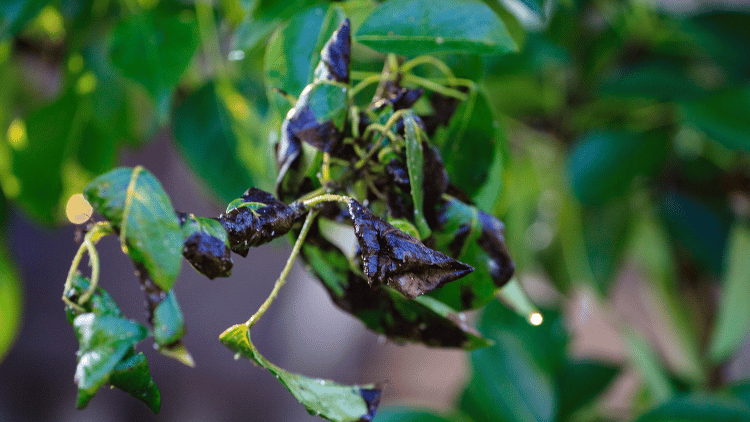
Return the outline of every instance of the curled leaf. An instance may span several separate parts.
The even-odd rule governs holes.
[[[352,200],[347,204],[354,223],[355,233],[357,237],[364,266],[364,272],[371,286],[376,288],[386,283],[405,296],[412,299],[462,277],[474,270],[471,266],[467,265],[423,245],[419,240],[397,229],[385,221],[376,216],[356,201]]]
[[[205,275],[210,279],[230,276],[233,263],[230,252],[227,232],[217,220],[203,217],[197,217],[183,213],[177,213],[181,228],[185,237],[183,255],[190,264],[200,273]]]
[[[145,355],[142,352],[136,353],[133,350],[120,361],[111,374],[108,382],[113,386],[125,392],[146,404],[153,413],[158,413],[161,405],[159,390],[151,376]]]
[[[298,374],[288,372],[271,363],[264,357],[260,353],[250,340],[250,334],[246,325],[239,324],[231,327],[221,334],[220,341],[232,351],[256,363],[267,370],[277,378],[311,414],[316,415],[335,422],[364,422],[373,420],[382,394],[382,389],[376,385],[354,386],[342,385],[329,380],[308,378]]]
[[[416,89],[408,89],[400,86],[399,81],[401,75],[399,73],[397,80],[383,79],[380,84],[371,103],[370,107],[375,110],[379,110],[388,105],[392,105],[394,111],[409,108],[423,95],[424,91],[422,88]]]
[[[344,128],[348,113],[348,95],[344,87],[328,81],[320,81],[308,85],[302,92],[296,104],[290,111],[282,124],[280,145],[290,147],[301,141],[307,143],[324,152],[332,151],[338,146],[344,135]]]
[[[271,194],[256,188],[250,188],[239,199],[232,202],[225,213],[219,217],[219,221],[227,232],[230,249],[242,256],[247,256],[250,247],[262,245],[287,233],[297,219],[303,215],[303,210],[300,205],[289,206],[278,200]]]
[[[322,48],[321,53],[321,59],[315,70],[314,76],[314,80],[318,81],[325,79],[347,84],[349,83],[349,70],[351,51],[351,45],[350,24],[349,19],[345,19]]]

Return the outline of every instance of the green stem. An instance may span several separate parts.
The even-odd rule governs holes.
[[[408,73],[412,69],[418,66],[425,64],[429,64],[436,68],[441,72],[447,76],[450,80],[454,80],[455,76],[452,72],[450,68],[443,62],[436,58],[428,55],[424,55],[415,58],[403,64],[400,69],[400,72],[404,73]]]
[[[456,98],[464,102],[468,97],[466,94],[458,90],[452,89],[439,84],[428,79],[419,77],[412,74],[404,74],[403,78],[405,82],[409,82],[423,87],[438,93],[444,96]]]
[[[312,225],[312,223],[317,213],[316,211],[310,210],[307,216],[291,253],[279,277],[276,281],[272,291],[268,297],[258,310],[251,317],[245,324],[249,330],[261,318],[276,298],[280,289],[285,283],[289,273],[296,258],[300,251],[306,237]]]
[[[358,71],[351,71],[350,74],[350,79],[353,80],[363,80],[373,76],[380,76],[380,74],[376,72]]]
[[[346,204],[353,198],[349,198],[351,197],[332,194],[325,194],[306,200],[302,201],[303,206],[308,209],[314,207],[314,206],[324,202],[340,202]]]
[[[349,92],[350,98],[354,98],[358,93],[368,86],[372,84],[380,82],[381,78],[381,74],[375,74],[364,79],[352,88]]]
[[[120,242],[123,252],[127,254],[128,250],[126,242],[126,238],[130,209],[132,205],[137,177],[144,169],[143,167],[139,165],[134,168],[128,185],[126,191],[126,198],[123,210],[123,216],[120,231]]]
[[[93,227],[86,235],[77,252],[73,259],[67,278],[64,285],[62,300],[69,306],[73,307],[80,312],[84,312],[82,305],[86,303],[93,294],[98,284],[99,272],[99,263],[98,254],[95,248],[95,244],[104,236],[112,233],[112,228],[110,224],[106,222],[100,222]],[[89,287],[86,292],[80,296],[77,303],[72,302],[66,297],[66,293],[72,288],[73,279],[79,266],[85,252],[89,253],[90,262],[92,269],[92,274]]]

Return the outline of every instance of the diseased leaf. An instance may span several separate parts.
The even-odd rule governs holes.
[[[178,218],[185,238],[183,250],[183,255],[190,264],[200,273],[205,275],[210,279],[230,276],[233,262],[231,257],[227,232],[218,220],[204,217],[196,217],[192,214],[178,213]]]
[[[430,228],[425,218],[424,203],[425,190],[424,185],[424,152],[423,147],[424,135],[418,123],[418,118],[412,113],[407,113],[403,119],[404,129],[406,141],[406,155],[407,167],[409,175],[411,195],[413,201],[414,215],[414,219],[416,226],[419,231],[421,239],[427,238],[431,232]]]
[[[348,96],[345,88],[331,83],[317,82],[305,87],[293,109],[288,114],[281,127],[281,144],[287,150],[292,145],[301,141],[305,142],[325,152],[331,152],[343,139],[348,110]]]
[[[412,299],[462,277],[474,270],[471,266],[464,264],[425,246],[417,239],[399,230],[373,214],[366,208],[353,200],[349,201],[349,211],[354,222],[355,233],[358,239],[365,273],[369,283],[374,289],[386,283],[408,298]]]
[[[366,18],[355,36],[355,40],[380,52],[412,56],[442,52],[457,52],[473,54],[504,54],[517,49],[504,24],[492,11],[488,6],[477,0],[397,0],[383,3]]]
[[[150,373],[145,355],[141,352],[135,353],[131,351],[131,354],[120,361],[111,374],[108,382],[113,386],[123,391],[146,404],[153,413],[158,413],[161,406],[160,393]]]
[[[301,256],[311,271],[323,284],[335,305],[359,319],[372,331],[381,334],[398,343],[417,342],[434,347],[452,347],[473,350],[490,344],[446,305],[426,296],[421,296],[414,300],[409,300],[398,292],[386,286],[376,289],[372,289],[365,278],[357,273],[360,269],[347,258],[345,254],[322,236],[317,223],[311,230],[301,251]]]
[[[253,187],[248,189],[241,198],[232,202],[225,213],[219,217],[219,221],[226,230],[230,247],[234,252],[246,257],[250,247],[259,246],[285,234],[291,229],[296,220],[302,216],[304,211],[299,203],[289,206],[278,200],[271,194]]]
[[[376,385],[352,386],[342,385],[329,380],[308,378],[301,375],[288,372],[271,363],[263,357],[251,342],[249,330],[243,323],[231,327],[221,334],[220,341],[232,351],[256,363],[266,369],[277,378],[312,415],[320,416],[331,421],[344,422],[372,421],[379,405],[382,389]]]
[[[504,226],[499,220],[479,210],[456,199],[452,199],[441,206],[438,217],[439,228],[434,231],[436,244],[436,248],[463,262],[467,262],[476,269],[465,277],[438,290],[433,291],[429,294],[457,310],[475,309],[484,306],[495,298],[500,288],[506,285],[514,273],[515,267],[509,255],[504,237]]]
[[[123,75],[140,83],[156,101],[158,113],[164,119],[168,116],[172,93],[191,60],[198,44],[198,39],[195,20],[184,14],[168,14],[157,8],[150,11],[137,13],[120,22],[114,31],[111,52],[112,63],[122,71]]]
[[[320,61],[315,69],[314,76],[314,81],[329,80],[341,83],[349,84],[349,70],[351,51],[351,29],[349,19],[344,19],[340,26],[334,32],[323,47],[320,53]]]
[[[718,313],[712,334],[709,343],[709,355],[712,361],[717,364],[729,358],[745,340],[750,329],[750,281],[750,230],[747,224],[737,224],[732,229],[729,235],[727,256],[725,260],[724,279],[721,300],[718,307]]]
[[[153,175],[141,167],[133,168],[118,168],[96,178],[84,188],[84,195],[93,208],[113,224],[125,241],[128,253],[134,262],[144,267],[161,290],[170,290],[180,272],[183,236],[171,202],[158,181]]]
[[[238,159],[239,141],[232,129],[232,117],[219,97],[220,94],[215,84],[209,83],[190,95],[175,111],[174,118],[173,133],[177,148],[193,171],[224,201],[230,201],[238,192],[255,183],[247,170]]]

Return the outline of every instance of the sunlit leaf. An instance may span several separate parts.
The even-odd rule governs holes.
[[[264,358],[251,342],[248,327],[242,324],[231,327],[221,334],[220,339],[223,344],[236,353],[256,363],[266,369],[277,378],[312,415],[320,416],[331,421],[340,422],[347,422],[370,421],[374,418],[383,390],[375,385],[353,386],[342,385],[329,380],[308,378],[301,375],[288,372],[274,365]]]

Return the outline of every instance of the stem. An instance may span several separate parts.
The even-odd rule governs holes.
[[[279,277],[276,281],[272,291],[268,297],[258,310],[251,317],[245,324],[249,330],[261,318],[276,298],[280,289],[285,284],[286,279],[310,229],[313,221],[317,213],[316,211],[310,210],[307,216],[291,253]]]
[[[104,236],[112,233],[112,228],[110,224],[106,222],[100,222],[93,227],[86,235],[77,252],[74,257],[65,282],[62,300],[68,305],[74,308],[80,312],[86,312],[82,307],[90,298],[93,294],[98,284],[99,272],[99,263],[98,254],[95,248],[95,244]],[[72,283],[78,267],[83,257],[84,252],[88,252],[92,269],[92,274],[89,287],[80,297],[77,303],[72,302],[66,297],[66,293],[72,288]]]
[[[394,134],[389,131],[389,127],[388,126],[375,123],[371,123],[366,129],[363,138],[367,138],[367,137],[371,132],[376,130],[389,138],[394,143],[398,141],[398,137]]]
[[[134,168],[128,185],[126,191],[126,199],[123,211],[123,216],[120,231],[120,242],[123,252],[127,254],[128,250],[126,242],[127,225],[134,195],[135,185],[139,173],[145,169],[139,165]]]
[[[412,74],[404,74],[403,78],[405,82],[410,82],[431,90],[440,94],[444,96],[456,98],[464,102],[468,97],[466,94],[460,91],[446,87],[430,80],[416,76]]]
[[[443,62],[436,58],[428,55],[424,55],[415,58],[403,64],[400,69],[400,72],[404,73],[408,73],[413,68],[423,64],[429,64],[436,68],[441,72],[447,76],[450,80],[454,80],[455,76],[452,72],[450,68]]]
[[[332,194],[324,194],[307,200],[302,201],[303,206],[308,209],[317,205],[324,202],[340,202],[346,204],[353,198],[349,198],[351,197]]]
[[[380,74],[376,72],[358,71],[350,71],[350,79],[353,80],[363,80],[373,76],[379,76]]]
[[[352,88],[349,92],[350,98],[354,98],[356,95],[358,93],[369,85],[380,82],[381,78],[381,74],[375,74],[372,76],[370,76],[364,79]]]

